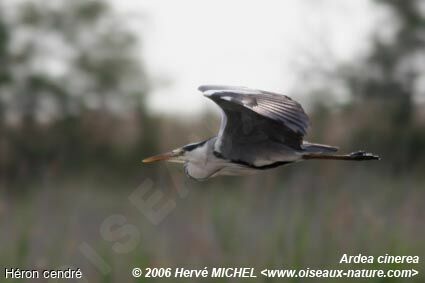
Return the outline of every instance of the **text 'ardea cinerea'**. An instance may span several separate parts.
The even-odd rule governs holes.
[[[378,156],[363,151],[359,151],[344,155],[333,154],[338,150],[332,146],[305,142],[303,138],[309,125],[309,119],[300,104],[285,95],[242,87],[205,85],[198,88],[204,95],[214,101],[222,109],[222,120],[218,135],[201,142],[189,144],[170,152],[143,159],[144,163],[165,160],[173,162],[184,163],[185,172],[189,177],[200,180],[220,175],[240,175],[249,174],[299,161],[312,159],[353,160],[377,160]]]

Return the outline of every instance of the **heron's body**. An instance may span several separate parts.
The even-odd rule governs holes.
[[[209,98],[219,105],[223,113],[221,126],[217,136],[198,143],[190,144],[166,154],[152,157],[143,161],[150,162],[164,159],[177,162],[184,162],[185,171],[188,176],[197,180],[201,180],[220,175],[246,175],[298,161],[309,159],[365,160],[378,159],[377,156],[360,151],[347,155],[335,155],[336,147],[305,142],[303,139],[309,125],[309,120],[301,105],[286,96],[274,93],[240,87],[216,86],[202,86],[198,88]]]

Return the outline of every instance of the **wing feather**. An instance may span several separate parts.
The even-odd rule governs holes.
[[[309,126],[309,119],[300,104],[289,97],[285,95],[243,87],[205,85],[199,87],[199,90],[203,92],[205,96],[209,97],[217,102],[217,99],[224,99],[241,105],[259,114],[280,122],[295,132],[305,135]]]
[[[267,164],[267,160],[275,158],[284,158],[284,152],[292,152],[292,150],[302,150],[303,137],[306,133],[309,123],[308,117],[299,103],[287,96],[275,93],[242,87],[205,85],[198,88],[204,95],[212,100],[221,107],[223,114],[222,121],[216,144],[215,150],[225,157],[233,160],[237,160],[258,165],[261,159],[261,165]]]

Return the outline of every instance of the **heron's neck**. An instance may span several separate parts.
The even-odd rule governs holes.
[[[211,154],[214,147],[214,142],[212,138],[204,143],[203,143],[197,147],[186,153],[187,161],[192,163],[201,164],[208,162],[208,158]]]
[[[188,176],[195,179],[200,180],[208,178],[214,174],[223,167],[221,160],[217,159],[213,154],[214,146],[216,138],[212,138],[201,145],[186,153],[185,171]]]

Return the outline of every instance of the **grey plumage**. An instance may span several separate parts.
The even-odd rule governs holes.
[[[304,137],[310,124],[309,119],[300,104],[287,96],[271,92],[240,87],[209,85],[199,86],[200,91],[219,106],[222,111],[222,119],[220,129],[217,136],[202,142],[188,145],[164,155],[155,156],[144,160],[144,162],[149,162],[166,159],[172,161],[185,163],[185,171],[188,176],[200,180],[219,175],[239,175],[248,174],[294,162],[309,159],[362,160],[380,159],[377,156],[361,151],[346,155],[335,155],[336,147],[303,141]]]
[[[256,166],[263,166],[284,160],[299,159],[295,152],[303,150],[303,138],[309,125],[309,119],[299,103],[286,96],[270,92],[239,87],[213,86],[202,86],[198,88],[209,98],[219,105],[223,112],[221,126],[215,147],[215,151],[225,158],[244,162]]]

